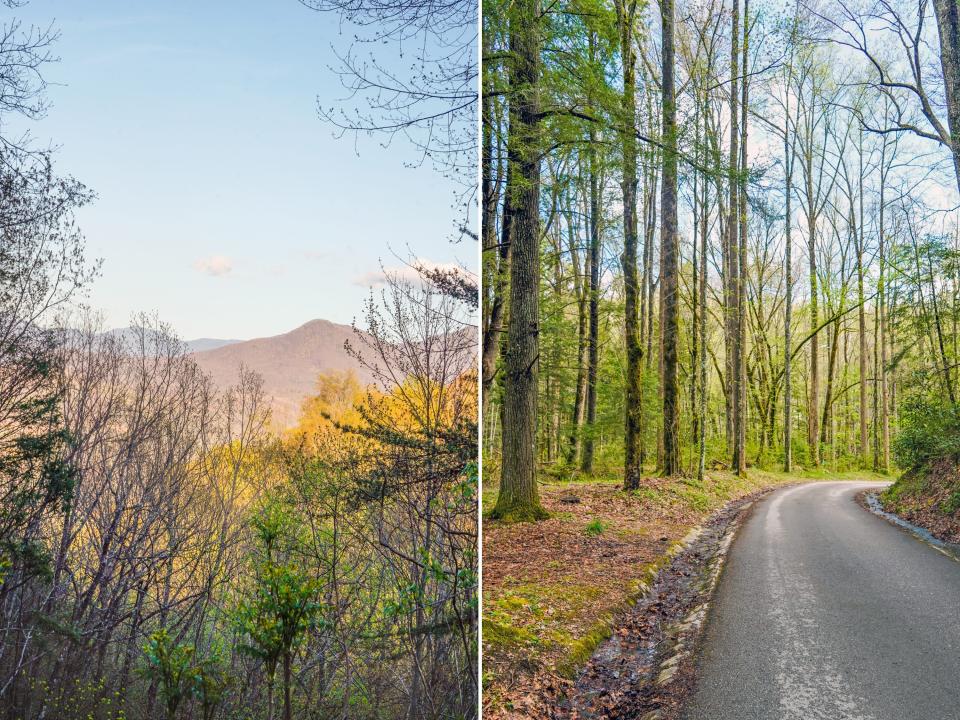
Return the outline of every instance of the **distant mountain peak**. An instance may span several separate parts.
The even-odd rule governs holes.
[[[302,402],[316,392],[317,377],[324,373],[353,370],[362,384],[372,383],[374,379],[370,372],[344,349],[345,342],[357,336],[353,327],[321,319],[313,319],[286,333],[237,342],[195,352],[194,357],[201,368],[213,378],[215,384],[223,389],[237,383],[241,365],[263,377],[265,394],[271,398],[275,419],[279,425],[291,426],[298,420]]]

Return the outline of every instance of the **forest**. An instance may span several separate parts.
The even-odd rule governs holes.
[[[842,592],[913,609],[918,588],[884,594],[853,587],[854,521],[870,524],[852,497],[864,487],[894,483],[877,502],[945,540],[960,538],[960,415],[957,410],[960,351],[960,97],[956,6],[945,0],[555,0],[484,0],[482,18],[482,301],[483,713],[490,718],[599,717],[713,717],[709,701],[683,716],[684,690],[697,687],[700,657],[719,657],[709,700],[730,699],[732,716],[835,717],[868,707],[869,701],[829,706],[824,658],[844,653],[844,637],[800,643],[795,617],[832,617]],[[850,523],[834,527],[829,513],[797,504],[789,536],[786,521],[750,526],[757,544],[737,565],[756,585],[741,586],[753,605],[727,600],[728,618],[710,605],[712,589],[726,552],[688,549],[753,502],[757,519],[786,506],[758,500],[779,487],[801,484],[808,499],[841,492]],[[715,641],[725,627],[758,658],[812,659],[803,671],[732,659]],[[818,616],[796,607],[836,558],[846,570],[824,582]],[[743,642],[770,618],[786,618],[758,648]],[[696,645],[701,623],[714,623],[703,656]],[[804,556],[816,539],[836,538],[818,557]],[[773,689],[769,709],[745,688]],[[856,482],[820,492],[809,480]],[[854,683],[860,659],[835,672]],[[873,644],[870,656],[889,661],[890,653]]]
[[[49,110],[44,72],[54,56],[59,31],[6,18],[0,40],[0,716],[12,720],[386,718],[469,718],[477,715],[478,522],[478,447],[477,288],[466,273],[425,269],[416,277],[389,272],[363,308],[348,350],[375,380],[365,386],[351,373],[322,375],[295,428],[277,427],[258,376],[242,369],[231,389],[213,386],[171,327],[152,315],[137,315],[131,333],[110,333],[85,300],[101,269],[77,223],[77,210],[95,200],[95,192],[57,167],[56,151],[39,146],[30,135],[10,129],[40,118]]]
[[[957,206],[960,110],[955,19],[948,2],[903,0],[772,3],[747,0],[643,3],[635,0],[506,3],[484,2],[482,179],[484,479],[500,483],[491,518],[542,519],[538,485],[543,478],[616,475],[626,490],[641,488],[654,474],[701,481],[710,469],[745,474],[749,468],[890,471],[911,468],[923,457],[955,451],[960,283],[960,241]]]

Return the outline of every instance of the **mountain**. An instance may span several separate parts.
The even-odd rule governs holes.
[[[192,353],[210,350],[241,342],[241,340],[233,339],[200,338],[193,340],[183,341],[187,353]],[[127,327],[111,329],[100,334],[103,336],[115,337],[120,339],[127,344],[135,347],[138,343],[139,335],[135,329],[129,326]]]
[[[232,339],[198,338],[198,339],[186,341],[187,352],[192,353],[207,351],[242,342],[242,340]]]
[[[289,332],[280,335],[243,341],[194,352],[193,356],[204,371],[211,375],[215,383],[222,388],[236,384],[241,365],[263,377],[265,394],[272,399],[275,422],[282,426],[291,426],[298,419],[302,401],[314,392],[317,376],[324,372],[353,370],[362,384],[374,382],[371,373],[346,352],[344,344],[348,339],[355,347],[357,343],[356,331],[350,326],[337,324],[324,320],[313,320]]]

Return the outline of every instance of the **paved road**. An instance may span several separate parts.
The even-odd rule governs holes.
[[[774,493],[756,506],[733,543],[706,627],[699,662],[700,682],[684,716],[689,720],[960,720],[960,564],[858,506],[853,497],[869,483],[832,482],[803,485]]]

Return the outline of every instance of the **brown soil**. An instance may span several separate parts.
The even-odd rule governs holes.
[[[943,541],[956,544],[960,543],[960,474],[960,466],[952,457],[935,462],[923,471],[914,471],[905,474],[888,494],[880,495],[885,510],[895,513],[909,522],[929,530],[935,537]]]

